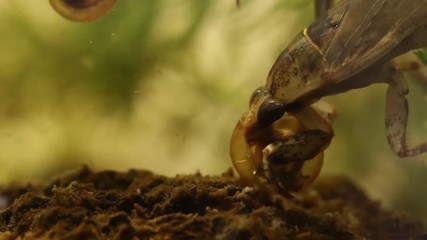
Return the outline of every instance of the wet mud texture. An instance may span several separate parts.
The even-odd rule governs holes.
[[[0,239],[199,239],[388,239],[427,239],[426,230],[419,221],[381,209],[379,203],[368,199],[364,193],[348,179],[341,177],[319,178],[311,189],[293,199],[286,202],[286,211],[278,204],[272,203],[270,197],[265,193],[240,186],[230,171],[221,176],[209,177],[196,174],[169,178],[141,170],[131,170],[127,172],[104,171],[94,172],[85,166],[78,170],[59,178],[44,186],[10,186],[0,188]]]

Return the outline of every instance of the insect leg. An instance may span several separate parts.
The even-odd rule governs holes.
[[[318,18],[325,13],[331,8],[333,4],[333,0],[315,0],[315,14],[316,18]]]
[[[288,198],[292,198],[291,192],[296,192],[311,184],[319,174],[323,161],[323,151],[329,144],[333,135],[319,130],[315,129],[305,131],[291,136],[285,137],[270,144],[263,149],[262,166],[264,175],[267,181],[280,189],[281,194]]]
[[[394,152],[401,157],[408,157],[415,156],[427,151],[427,142],[424,142],[414,147],[407,146],[406,131],[408,115],[408,102],[405,96],[407,95],[409,91],[402,72],[396,71],[390,81],[388,82],[389,86],[387,90],[386,103],[386,115],[385,122],[388,142]]]
[[[399,71],[404,71],[408,73],[409,73],[411,79],[413,79],[418,84],[425,89],[427,89],[427,62],[425,63],[419,59],[416,55],[411,52],[406,54],[405,54],[393,59],[393,64],[395,69]]]
[[[295,161],[303,161],[311,159],[317,155],[327,147],[331,141],[332,135],[326,132],[316,129],[308,130],[276,141],[268,145],[263,151],[264,158],[264,162],[269,162],[282,163],[284,164]]]

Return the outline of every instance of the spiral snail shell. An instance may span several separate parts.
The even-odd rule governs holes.
[[[90,21],[94,21],[104,16],[115,6],[116,0],[50,0],[50,2],[55,11],[65,18],[74,21],[86,22]]]

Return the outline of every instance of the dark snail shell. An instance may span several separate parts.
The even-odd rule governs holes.
[[[116,0],[50,0],[52,7],[62,16],[72,21],[78,21],[83,22],[94,21],[104,16],[115,6]]]

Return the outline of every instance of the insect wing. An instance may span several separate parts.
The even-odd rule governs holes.
[[[373,64],[399,44],[402,40],[408,36],[421,26],[427,24],[427,0],[351,0],[348,4],[349,8],[338,27],[339,29],[331,40],[330,43],[320,49],[323,53],[324,58],[329,65],[325,74],[323,75],[328,81],[337,82],[344,80],[354,75]],[[332,18],[334,14],[333,10],[327,13]]]

